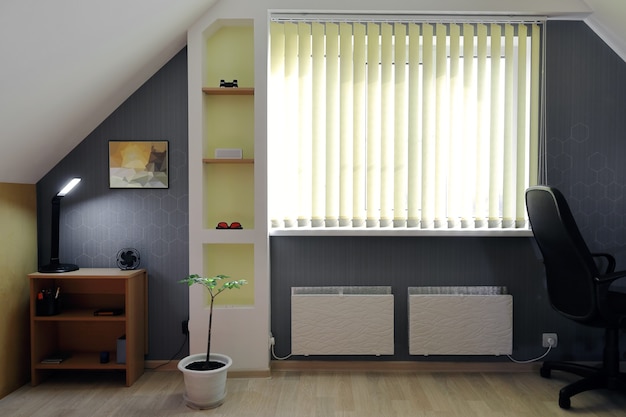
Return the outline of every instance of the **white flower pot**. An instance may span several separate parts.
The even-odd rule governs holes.
[[[184,368],[191,363],[205,360],[207,354],[201,353],[188,356],[179,361],[178,365],[178,369],[183,373],[185,385],[185,391],[183,397],[187,406],[196,409],[208,409],[217,407],[223,403],[226,395],[226,384],[228,368],[232,365],[232,359],[226,355],[214,353],[210,353],[210,360],[224,363],[225,366],[215,370],[199,371]]]

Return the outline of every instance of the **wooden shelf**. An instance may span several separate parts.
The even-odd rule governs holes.
[[[75,310],[63,310],[63,312],[59,314],[50,316],[37,316],[33,317],[34,321],[90,321],[96,322],[111,321],[126,321],[126,314],[105,316],[94,316],[93,311],[96,309],[77,309]]]
[[[105,370],[109,369],[126,370],[126,364],[121,363],[117,363],[117,357],[115,352],[110,352],[109,362],[105,363],[99,363],[99,353],[87,352],[78,352],[76,353],[72,353],[71,356],[59,363],[39,363],[33,364],[33,368],[38,369],[55,369],[59,370],[63,369],[84,370]]]
[[[203,87],[202,90],[204,94],[211,95],[254,95],[254,88],[231,88],[209,87]]]
[[[208,158],[204,158],[202,163],[209,164],[252,164],[254,163],[254,159],[249,158],[239,159],[222,159]]]

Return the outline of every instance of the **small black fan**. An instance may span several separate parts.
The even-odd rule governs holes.
[[[118,252],[117,257],[117,266],[122,270],[133,270],[138,268],[140,264],[140,254],[136,249],[132,248],[123,248]]]

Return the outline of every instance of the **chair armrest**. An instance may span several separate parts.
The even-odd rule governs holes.
[[[612,283],[615,281],[626,277],[626,271],[619,271],[599,276],[593,279],[597,289],[596,294],[596,303],[601,316],[606,320],[610,322],[616,317],[609,309],[608,298],[609,289]]]
[[[616,264],[616,262],[614,256],[608,253],[591,253],[591,256],[595,258],[600,257],[605,258],[608,262],[607,268],[606,269],[605,274],[608,274],[614,272]]]
[[[595,277],[594,281],[595,279],[596,284],[607,287],[615,281],[622,278],[626,278],[626,270],[621,270],[623,271],[618,271],[607,274],[602,275]]]

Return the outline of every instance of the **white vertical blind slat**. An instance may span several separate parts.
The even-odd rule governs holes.
[[[297,25],[289,23],[285,25],[285,78],[286,80],[283,98],[284,102],[284,112],[285,116],[282,120],[285,126],[284,131],[284,150],[292,157],[285,161],[286,170],[293,173],[291,176],[283,178],[286,190],[299,190],[296,199],[289,199],[284,205],[285,215],[284,222],[287,227],[291,227],[296,226],[297,206],[299,199],[299,193],[304,192],[300,187],[297,162],[299,159],[300,150],[299,137],[299,127],[298,123],[299,119],[298,74],[298,32]]]
[[[462,175],[461,189],[462,201],[460,205],[461,228],[470,228],[474,226],[474,198],[476,194],[477,178],[476,170],[477,164],[476,158],[471,156],[477,155],[477,113],[478,107],[476,103],[477,98],[476,59],[463,59],[463,106],[462,110],[463,120],[463,137],[461,145],[463,158],[458,170]],[[474,25],[463,24],[463,55],[474,57],[476,44]]]
[[[298,136],[299,140],[298,169],[298,188],[299,192],[298,211],[297,216],[298,226],[309,226],[312,213],[312,196],[309,191],[312,181],[312,160],[311,156],[312,148],[312,103],[311,44],[311,29],[310,25],[303,23],[298,23],[298,70],[299,77],[298,90]]]
[[[270,74],[268,85],[273,94],[268,97],[268,136],[274,138],[274,145],[280,150],[284,145],[284,139],[286,135],[283,132],[284,123],[280,120],[284,112],[284,90],[285,46],[284,25],[273,22],[270,26],[271,35],[270,54]],[[281,186],[277,186],[282,180],[278,172],[274,170],[268,170],[268,204],[272,227],[278,227],[283,225],[283,220],[285,216],[281,202],[280,193]],[[279,154],[270,152],[268,155],[268,161],[269,165],[279,163],[281,158]]]
[[[529,135],[530,140],[529,184],[534,185],[538,184],[539,164],[540,117],[541,103],[540,97],[541,47],[540,41],[541,37],[539,25],[535,24],[531,27],[532,38],[531,41],[531,56],[530,107]]]
[[[353,147],[354,121],[352,116],[354,112],[353,103],[353,44],[352,25],[343,22],[340,26],[340,140],[340,186],[339,217],[339,226],[347,226],[351,224],[353,213],[353,194],[351,191],[353,184]]]
[[[463,115],[463,109],[464,101],[458,98],[463,97],[463,82],[461,60],[460,27],[456,24],[450,24],[449,29],[450,46],[449,49],[450,75],[449,110],[448,126],[449,132],[448,171],[447,175],[449,179],[447,187],[447,227],[452,228],[457,227],[457,222],[461,215],[461,205],[463,177],[463,172],[462,168],[464,160],[462,150],[463,149],[464,127],[463,123],[458,122],[456,119],[464,120]]]
[[[408,207],[407,222],[407,227],[419,227],[421,214],[421,190],[422,160],[421,133],[420,129],[421,123],[421,105],[420,96],[421,92],[420,83],[420,26],[416,24],[409,24],[409,75],[408,98],[408,113],[412,116],[408,118],[408,158],[407,203]]]
[[[325,56],[325,25],[318,23],[312,23],[312,119],[312,188],[311,192],[312,216],[312,227],[324,227],[326,199],[325,186],[326,173],[325,168],[326,142],[326,93],[326,76],[324,54]],[[291,173],[281,173],[286,176]]]
[[[395,111],[394,88],[394,67],[393,63],[394,59],[393,40],[393,26],[384,22],[381,26],[381,124],[380,175],[380,227],[386,227],[391,226],[393,217],[394,175],[394,115]]]
[[[408,122],[409,118],[407,96],[407,70],[406,65],[395,65],[394,70],[395,81],[394,98],[394,120],[393,133],[394,141],[393,164],[394,168],[393,189],[393,209],[394,227],[402,227],[406,226],[407,209],[408,155]],[[407,36],[406,25],[398,23],[394,25],[395,42],[394,55],[395,62],[407,62]]]
[[[516,81],[516,69],[517,59],[514,48],[514,27],[508,23],[505,27],[505,47],[504,92],[503,138],[503,167],[501,191],[502,195],[502,210],[501,219],[503,228],[511,228],[514,224],[514,220],[516,204],[516,188],[515,190],[516,160],[515,155],[516,147],[514,143],[517,137],[516,133],[517,129],[514,120],[517,104],[515,98],[518,84]]]
[[[490,67],[487,60],[487,25],[478,23],[477,28],[477,132],[477,145],[475,151],[475,158],[476,164],[475,168],[476,178],[476,182],[474,186],[475,194],[474,200],[475,204],[474,212],[475,228],[481,228],[486,226],[486,218],[488,217],[489,185],[489,163],[491,154],[489,130],[491,101],[490,103],[490,85],[489,80],[491,76]]]
[[[367,65],[367,72],[367,151],[367,227],[375,227],[379,225],[380,195],[381,195],[380,184],[381,124],[381,113],[380,109],[381,97],[380,74],[379,65]],[[380,54],[379,25],[372,23],[368,23],[367,28],[367,58],[368,62],[380,63]]]
[[[435,140],[434,147],[435,157],[434,178],[429,179],[435,182],[434,228],[438,228],[447,227],[446,203],[448,178],[449,142],[449,118],[450,114],[449,109],[449,82],[447,43],[447,30],[446,25],[441,24],[437,24],[435,34],[436,38],[435,43],[435,93],[432,97],[431,105],[436,109],[435,120]]]
[[[434,228],[436,189],[434,181],[436,173],[435,156],[436,148],[435,144],[436,140],[436,109],[433,105],[436,96],[435,75],[435,57],[433,45],[433,27],[430,23],[422,25],[423,35],[423,47],[422,51],[423,73],[422,85],[423,90],[422,111],[422,181],[421,228]]]
[[[340,105],[339,56],[339,50],[338,25],[334,23],[328,23],[326,27],[326,135],[326,203],[325,214],[326,226],[333,227],[338,226],[340,189],[339,184],[340,142],[340,125],[339,121]]]
[[[366,164],[365,160],[366,154],[365,148],[366,140],[366,87],[366,29],[364,24],[356,23],[353,26],[354,38],[354,72],[353,79],[354,85],[353,92],[354,96],[353,103],[354,107],[353,122],[354,129],[353,148],[353,219],[352,224],[355,228],[365,225],[365,204]]]
[[[516,175],[514,187],[513,198],[518,195],[523,194],[527,186],[529,159],[529,146],[530,140],[528,136],[528,130],[530,94],[523,93],[517,95],[517,111],[516,118],[517,122],[516,159]],[[526,25],[518,25],[518,47],[517,74],[518,80],[517,91],[526,92],[530,73],[527,69],[527,64],[529,57],[527,43],[527,38],[528,34]],[[526,208],[524,199],[518,199],[515,199],[515,221],[511,227],[523,227],[525,223]]]

